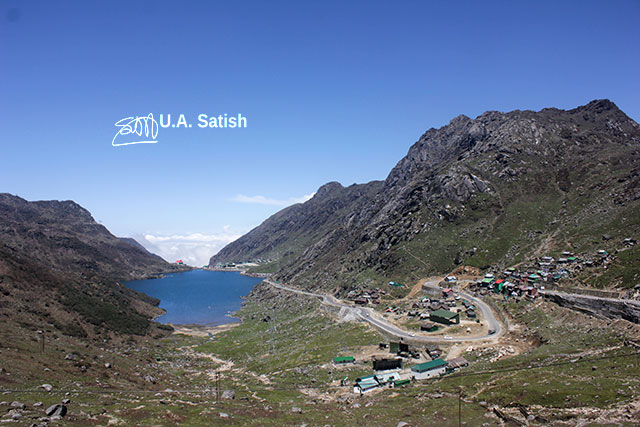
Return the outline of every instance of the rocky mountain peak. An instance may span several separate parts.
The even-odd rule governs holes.
[[[577,108],[577,110],[591,111],[598,114],[602,113],[606,111],[613,110],[621,112],[617,105],[608,99],[598,99],[592,101],[585,105]]]
[[[325,184],[319,187],[314,197],[319,199],[324,198],[334,193],[345,188],[338,182],[334,181]]]

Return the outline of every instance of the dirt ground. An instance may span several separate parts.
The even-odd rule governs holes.
[[[233,324],[228,324],[213,326],[189,325],[172,325],[174,328],[174,333],[179,334],[190,335],[188,336],[208,337],[209,334],[214,335],[221,332],[226,331],[240,324],[238,323],[231,323]]]

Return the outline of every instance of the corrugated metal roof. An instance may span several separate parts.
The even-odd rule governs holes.
[[[356,385],[362,389],[367,389],[377,387],[379,386],[378,382],[375,380],[372,380],[368,381],[362,381],[358,383]]]
[[[383,383],[398,379],[400,378],[399,374],[395,372],[392,373],[376,375],[377,380],[382,383]]]
[[[429,362],[424,363],[411,367],[411,370],[415,372],[424,372],[441,367],[447,365],[447,362],[441,359],[436,359]]]
[[[434,310],[431,314],[431,319],[435,316],[437,317],[441,317],[449,319],[456,317],[459,314],[450,311],[448,310],[444,310],[440,309],[435,311]]]

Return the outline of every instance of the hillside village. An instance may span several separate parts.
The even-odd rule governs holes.
[[[350,290],[345,297],[356,306],[371,306],[389,320],[408,329],[416,329],[418,321],[420,336],[439,336],[444,339],[455,341],[457,337],[472,333],[470,326],[482,325],[482,317],[478,315],[476,306],[458,293],[457,289],[463,289],[477,297],[500,298],[503,302],[512,301],[518,303],[523,299],[532,302],[542,297],[542,291],[548,288],[555,288],[586,271],[598,272],[607,269],[616,258],[603,248],[591,253],[576,254],[568,251],[561,252],[558,257],[544,255],[514,267],[488,272],[478,279],[459,279],[453,274],[445,276],[436,287],[431,284],[423,283],[420,294],[408,299],[395,299],[390,295],[401,288],[407,288],[404,284],[392,281],[381,288]],[[388,350],[388,354],[371,355],[372,375],[358,377],[353,385],[353,392],[359,395],[387,388],[404,387],[415,381],[448,375],[468,366],[469,362],[465,357],[459,356],[444,360],[442,349],[436,344],[419,345],[401,340],[378,344],[380,351]],[[337,356],[332,360],[336,366],[354,364],[357,360],[352,356]],[[623,249],[636,245],[635,239],[626,238],[622,241]],[[385,305],[390,301],[395,301],[397,305]],[[472,352],[474,346],[469,346],[467,351]],[[495,331],[488,329],[489,336]],[[346,376],[340,384],[345,385]],[[474,328],[473,333],[478,333],[478,329]],[[600,291],[588,290],[595,293]]]

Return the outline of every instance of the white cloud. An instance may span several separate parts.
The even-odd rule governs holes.
[[[305,202],[313,197],[316,194],[313,193],[299,197],[292,197],[285,200],[281,200],[269,198],[261,195],[252,196],[248,196],[241,194],[237,195],[231,199],[233,201],[243,203],[259,204],[277,206],[288,206],[293,204]]]
[[[208,264],[209,258],[229,243],[239,238],[242,234],[233,233],[229,231],[229,227],[225,227],[223,232],[218,234],[207,234],[197,233],[166,235],[152,234],[148,233],[143,235],[138,235],[132,236],[148,250],[160,256],[169,262],[174,262],[181,258],[186,264],[199,267]]]

